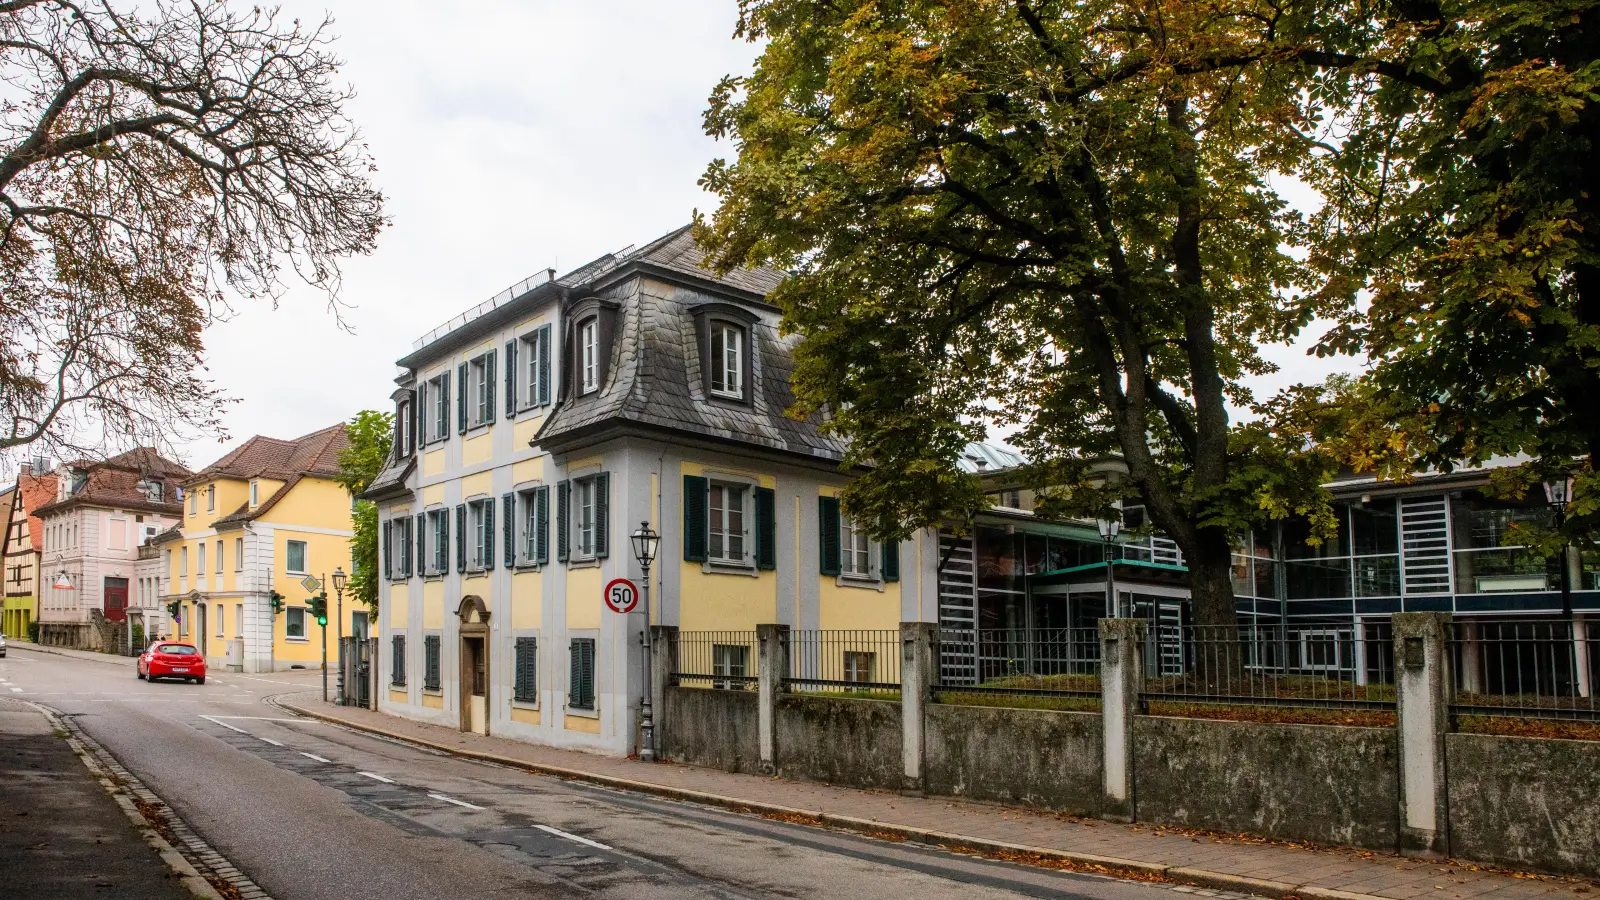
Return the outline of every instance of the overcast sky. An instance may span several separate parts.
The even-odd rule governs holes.
[[[710,158],[732,154],[703,135],[700,125],[706,98],[721,75],[749,71],[756,47],[733,39],[736,0],[520,0],[437,3],[408,0],[289,0],[283,13],[311,21],[331,11],[346,76],[359,94],[350,109],[379,163],[378,180],[394,225],[380,236],[375,254],[346,263],[343,295],[354,334],[340,331],[314,290],[294,290],[278,309],[252,305],[207,332],[209,374],[230,397],[227,444],[202,439],[185,447],[188,465],[202,467],[254,433],[291,438],[349,418],[361,408],[388,408],[397,360],[421,334],[537,271],[568,268],[624,246],[644,243],[689,221],[694,209],[714,204],[695,184]]]
[[[187,465],[198,469],[256,433],[289,439],[349,418],[362,408],[388,409],[397,360],[421,334],[537,271],[553,266],[564,271],[607,252],[648,241],[688,221],[695,208],[711,209],[715,201],[695,185],[708,160],[734,151],[703,136],[700,121],[706,98],[721,75],[748,72],[758,48],[732,36],[737,0],[477,0],[442,3],[417,0],[287,0],[283,14],[311,21],[332,13],[343,73],[359,94],[350,108],[379,163],[377,178],[393,221],[373,255],[346,263],[343,297],[353,334],[339,330],[316,291],[292,291],[279,308],[248,306],[207,333],[209,373],[234,402],[226,414],[229,441],[199,440],[184,447]],[[1329,365],[1307,361],[1301,349],[1275,348],[1268,353],[1291,369],[1275,381],[1320,377]]]

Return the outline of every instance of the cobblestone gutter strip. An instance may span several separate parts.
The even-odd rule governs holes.
[[[1008,861],[1128,879],[1247,894],[1279,900],[1390,900],[1376,895],[1257,879],[1199,869],[1170,866],[1055,849],[1021,845],[858,818],[776,805],[548,765],[439,743],[350,721],[298,705],[280,696],[266,698],[270,705],[336,725],[455,756],[552,776],[792,822],[839,829],[878,838],[912,842]]]
[[[134,826],[191,893],[203,900],[271,900],[269,895],[190,829],[172,809],[68,717],[49,707],[30,702],[57,729],[67,734],[68,743],[128,817]]]

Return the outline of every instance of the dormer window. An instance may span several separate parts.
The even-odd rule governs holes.
[[[163,482],[153,479],[149,479],[144,482],[145,493],[148,500],[154,503],[159,503],[163,502],[164,488]]]
[[[599,369],[599,339],[598,318],[594,317],[586,320],[579,325],[578,333],[580,380],[580,394],[590,393],[598,389],[600,380]]]
[[[709,389],[712,394],[733,399],[743,399],[744,345],[745,333],[742,327],[724,322],[713,322],[711,326],[709,364]]]
[[[253,509],[259,505],[259,483],[253,479],[249,484],[249,506]]]

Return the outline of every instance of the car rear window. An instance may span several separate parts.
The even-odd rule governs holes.
[[[159,646],[157,652],[172,655],[195,655],[197,651],[194,647],[185,645],[169,644]]]

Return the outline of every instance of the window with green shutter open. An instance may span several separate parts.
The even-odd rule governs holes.
[[[525,703],[538,703],[537,637],[517,637],[514,646],[514,701]]]

